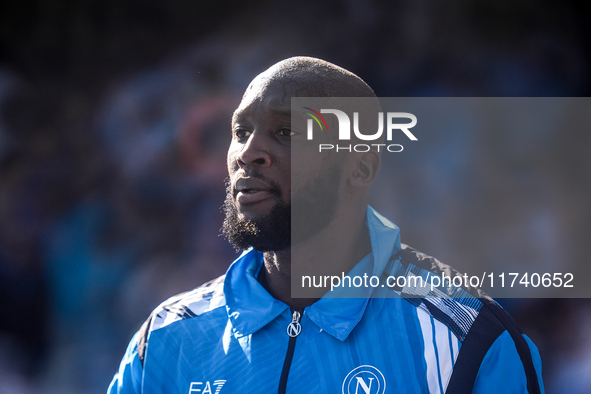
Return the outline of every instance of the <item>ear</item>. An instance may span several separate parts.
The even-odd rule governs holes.
[[[357,155],[351,155],[356,159],[355,164],[350,176],[349,181],[351,186],[360,188],[369,187],[373,182],[377,176],[378,173],[381,166],[381,155],[374,151],[370,151]]]

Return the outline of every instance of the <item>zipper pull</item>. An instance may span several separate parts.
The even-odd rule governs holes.
[[[296,310],[297,311],[293,311],[292,320],[292,322],[288,325],[287,330],[288,335],[293,338],[298,336],[299,335],[301,331],[301,327],[300,320],[301,316],[300,312]]]

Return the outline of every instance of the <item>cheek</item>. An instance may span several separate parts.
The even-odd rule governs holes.
[[[276,157],[279,162],[277,166],[281,175],[279,183],[280,183],[285,199],[291,200],[291,192],[293,181],[293,177],[291,157],[290,152],[281,152],[283,153]]]
[[[236,156],[236,151],[230,147],[230,148],[227,155],[227,164],[228,172],[230,175],[237,171],[238,167]]]
[[[227,160],[227,165],[228,173],[231,174],[233,172],[232,167],[232,163],[235,161],[231,158],[233,157],[229,154],[228,153]]]
[[[286,204],[291,204],[292,197],[291,192],[291,187],[292,185],[290,181],[283,189],[284,191],[283,195],[283,199]]]

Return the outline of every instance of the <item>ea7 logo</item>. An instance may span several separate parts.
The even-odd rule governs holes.
[[[201,382],[191,382],[189,392],[189,394],[219,394],[222,388],[226,382],[226,380],[215,380],[211,385],[209,381]]]
[[[378,130],[372,134],[363,134],[359,127],[359,112],[353,112],[353,132],[358,139],[365,141],[371,141],[379,139],[382,135],[384,130],[384,117],[386,118],[386,139],[391,142],[394,130],[400,130],[411,140],[415,141],[418,139],[408,130],[417,124],[417,120],[416,116],[410,113],[400,112],[388,112],[385,117],[383,112],[378,112]],[[323,125],[328,129],[325,119],[321,114],[334,114],[337,118],[339,126],[339,140],[351,140],[351,122],[349,117],[345,112],[335,109],[321,109],[320,113],[308,107],[303,107],[311,112],[303,112],[312,117],[307,122],[307,140],[313,140],[313,119],[320,127],[322,131],[324,129]],[[410,123],[394,123],[394,119],[399,119],[405,118],[410,120]]]
[[[342,391],[343,394],[381,394],[385,393],[386,383],[384,376],[377,368],[369,365],[363,365],[352,370],[345,378],[343,382]]]

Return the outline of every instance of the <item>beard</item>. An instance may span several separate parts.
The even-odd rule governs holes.
[[[222,229],[222,233],[235,248],[239,250],[243,250],[253,247],[255,250],[263,252],[284,250],[290,246],[291,234],[291,206],[281,201],[275,204],[271,210],[259,219],[255,220],[244,219],[239,216],[231,184],[228,182],[225,202],[222,208],[225,214],[225,218]],[[275,191],[275,195],[280,194]]]
[[[237,250],[244,250],[252,247],[259,252],[279,251],[284,250],[304,241],[315,235],[327,226],[333,220],[339,200],[338,190],[340,185],[341,167],[334,164],[326,173],[317,175],[309,179],[293,193],[291,205],[280,200],[280,188],[271,182],[278,201],[266,214],[255,220],[241,218],[238,212],[231,182],[227,183],[226,199],[222,208],[225,214],[225,218],[222,229],[222,233]],[[292,216],[295,220],[292,224]]]

